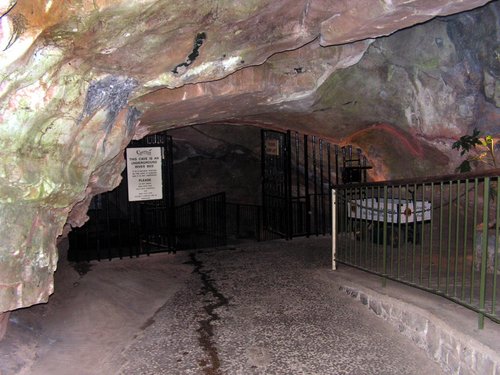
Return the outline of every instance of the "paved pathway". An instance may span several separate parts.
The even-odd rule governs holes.
[[[277,241],[245,246],[239,249],[199,252],[191,254],[188,262],[194,272],[183,288],[157,312],[131,344],[114,361],[122,363],[119,374],[360,374],[441,374],[440,368],[426,357],[424,352],[357,302],[338,291],[338,287],[318,276],[329,267],[329,239],[296,239],[290,242]]]

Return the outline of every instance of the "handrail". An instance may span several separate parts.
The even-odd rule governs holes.
[[[215,197],[221,196],[227,194],[224,192],[220,192],[211,195],[199,198],[195,200],[190,201],[181,205],[174,207],[177,209],[189,206],[198,202],[202,201]]]
[[[346,264],[381,276],[383,285],[387,279],[395,280],[447,298],[478,313],[479,328],[483,328],[485,317],[500,324],[500,311],[497,301],[500,301],[500,188],[500,168],[482,172],[361,184],[339,185],[332,189],[338,196],[332,211],[332,222],[336,223],[333,263]],[[405,206],[412,202],[410,210]]]
[[[500,168],[497,168],[484,171],[455,174],[437,176],[415,177],[417,178],[403,179],[389,180],[361,183],[346,184],[332,185],[333,188],[342,188],[361,187],[382,186],[389,185],[394,186],[412,184],[439,182],[460,181],[470,180],[475,178],[482,179],[486,177],[491,177],[500,176]]]

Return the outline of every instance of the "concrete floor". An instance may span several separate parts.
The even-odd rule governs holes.
[[[147,257],[72,265],[62,261],[56,276],[56,291],[49,303],[11,313],[9,330],[0,345],[0,375],[21,374],[234,374],[441,374],[441,368],[427,358],[424,352],[357,302],[340,291],[334,278],[325,277],[330,271],[330,238],[315,238],[248,244],[229,249],[154,255]]]

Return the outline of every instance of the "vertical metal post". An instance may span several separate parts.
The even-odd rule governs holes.
[[[236,204],[236,235],[238,239],[240,236],[240,204]]]
[[[105,236],[105,241],[108,259],[110,260],[112,259],[111,255],[111,251],[110,251],[112,246],[111,241],[111,236],[112,230],[111,232],[110,217],[110,203],[109,205],[110,197],[107,195],[103,195],[103,198],[105,198],[105,203],[106,201],[105,208],[106,232],[104,238]]]
[[[388,203],[387,205],[388,192],[387,185],[384,185],[384,211],[383,216],[384,214],[383,227],[383,249],[382,266],[383,268],[382,273],[383,277],[382,282],[382,286],[385,287],[387,283],[387,277],[386,279],[387,273],[387,235]]]
[[[309,237],[311,232],[311,206],[309,190],[309,167],[308,144],[308,136],[304,134],[304,177],[305,199],[305,203],[306,217],[305,215],[306,223],[306,237]]]
[[[447,252],[447,259],[446,282],[445,293],[448,294],[450,286],[451,258],[451,253],[452,231],[452,205],[453,201],[452,192],[452,180],[448,184],[448,198],[449,202],[448,207],[448,229]]]
[[[335,171],[336,185],[339,185],[339,147],[338,145],[334,145],[335,163]]]
[[[196,217],[195,204],[193,203],[192,202],[189,206],[190,219],[189,226],[189,230],[192,234],[193,233],[195,229]]]
[[[261,206],[257,206],[257,214],[256,227],[257,241],[259,242],[265,239],[263,237],[262,221],[262,217]]]
[[[286,182],[285,180],[286,188],[285,194],[286,204],[286,224],[287,228],[286,231],[287,239],[293,239],[293,224],[295,220],[293,213],[292,204],[292,167],[291,136],[291,132],[292,131],[288,130],[285,136],[285,174]]]
[[[207,199],[203,199],[203,205],[204,209],[203,215],[201,219],[203,222],[204,228],[206,228],[209,240],[209,246],[217,246],[219,242],[219,223],[220,217],[218,217],[217,207],[219,203],[219,197],[215,196]]]
[[[397,253],[398,251],[397,260],[397,275],[398,279],[400,277],[401,267],[401,233],[402,235],[401,224],[402,226],[401,219],[404,213],[401,213],[401,211],[400,207],[402,207],[401,203],[402,195],[401,193],[402,189],[402,184],[398,185],[398,202],[399,202],[397,211],[398,219],[398,240]]]
[[[319,158],[320,166],[320,187],[321,185],[320,191],[321,195],[320,204],[320,214],[321,218],[320,221],[322,230],[322,234],[325,235],[326,233],[326,222],[325,218],[324,201],[324,181],[323,160],[323,140],[319,138],[319,148],[320,160]]]
[[[295,171],[296,193],[294,198],[296,203],[296,207],[294,211],[296,216],[295,228],[297,232],[302,234],[303,224],[303,211],[301,203],[300,175],[300,141],[298,132],[294,132],[295,146]]]
[[[378,271],[379,270],[380,264],[379,258],[381,238],[381,233],[382,235],[382,243],[383,245],[383,234],[382,234],[383,228],[383,223],[381,229],[381,222],[380,217],[381,213],[380,208],[381,210],[381,198],[380,200],[381,192],[380,194],[381,189],[379,185],[376,188],[377,205],[376,212],[377,213],[376,220],[376,231],[377,241],[376,252],[372,251],[372,259],[374,258],[374,261],[372,260],[372,265],[374,264],[375,265],[371,267],[375,267]]]
[[[226,194],[224,193],[221,198],[221,200],[219,210],[222,216],[219,228],[220,228],[220,232],[222,236],[222,244],[220,245],[225,246],[227,243],[227,238],[226,223],[227,225],[226,218],[226,209],[225,211],[226,203]]]
[[[470,296],[470,303],[473,303],[474,299],[475,277],[475,268],[476,248],[477,232],[476,228],[477,228],[478,204],[478,192],[479,188],[478,183],[479,183],[478,178],[474,178],[474,192],[473,215],[473,233],[472,248],[471,269],[471,273]]]
[[[335,189],[331,189],[331,200],[332,204],[331,208],[332,214],[331,218],[332,228],[332,270],[337,270],[336,259],[337,236],[337,205],[336,200],[337,198]]]
[[[210,211],[208,211],[211,207],[207,207],[207,203],[210,203],[210,200],[204,199],[201,201],[202,205],[202,211],[199,220],[201,220],[202,224],[202,229],[203,233],[208,233],[210,232],[209,228],[210,216]]]
[[[412,274],[411,281],[415,283],[415,277],[416,255],[416,250],[417,230],[416,209],[416,205],[417,203],[416,198],[417,190],[417,186],[415,183],[413,186],[413,194],[412,198],[413,204],[413,221],[412,225],[413,229],[412,242]]]
[[[328,190],[332,189],[332,185],[331,158],[331,150],[330,143],[327,143],[327,151],[328,165],[327,164],[328,171]],[[333,195],[329,194],[329,209],[330,221],[333,213],[332,206],[332,196]]]
[[[144,221],[144,216],[142,211],[144,206],[135,202],[132,204],[136,211],[139,231],[138,232],[136,236],[136,240],[138,244],[135,249],[135,253],[134,255],[135,257],[139,257],[139,256],[142,251],[143,242],[142,244],[142,238],[144,231],[145,224]]]
[[[482,240],[481,244],[482,252],[481,257],[480,280],[479,310],[484,311],[485,307],[486,283],[487,262],[488,252],[488,232],[489,210],[490,179],[489,177],[485,177],[484,182],[483,213],[483,217]],[[484,313],[479,313],[479,329],[484,329]]]
[[[122,226],[121,224],[122,220],[122,216],[120,206],[120,189],[118,186],[115,191],[115,204],[116,210],[118,237],[117,236],[118,254],[119,258],[121,259],[123,258],[122,239],[123,238],[122,233]]]
[[[442,252],[443,230],[443,222],[444,210],[443,206],[444,198],[443,200],[444,190],[444,183],[440,181],[440,203],[439,207],[440,211],[439,224],[439,245],[438,250],[439,254],[438,259],[438,280],[437,287],[440,291],[441,283],[442,260]]]
[[[388,241],[388,245],[390,248],[390,259],[389,266],[390,264],[389,271],[392,275],[393,273],[394,255],[395,250],[394,248],[395,242],[394,244],[395,239],[394,218],[394,213],[398,211],[396,209],[395,211],[394,195],[395,197],[394,190],[394,185],[390,186],[391,195],[390,218],[391,235],[389,240]],[[389,216],[388,214],[388,218],[389,220]]]
[[[404,271],[407,278],[408,276],[408,266],[409,252],[408,248],[409,236],[409,226],[411,225],[408,220],[409,218],[408,212],[404,215],[405,219],[405,254]],[[408,208],[408,204],[409,200],[408,198],[409,190],[409,186],[407,183],[405,186],[405,196],[406,194],[405,200],[406,204],[405,207]]]
[[[370,267],[373,268],[373,261],[375,249],[375,236],[377,236],[377,243],[379,242],[378,229],[378,225],[374,222],[375,212],[379,213],[375,209],[375,203],[379,201],[375,199],[375,188],[373,185],[371,188],[371,225],[372,231],[371,236]],[[376,224],[377,225],[377,229],[375,229]],[[378,206],[377,205],[377,210],[378,210]],[[377,213],[377,218],[378,218],[378,214]]]
[[[420,275],[419,282],[423,285],[424,262],[424,257],[425,235],[425,183],[422,183],[422,187],[421,200],[422,204],[421,213],[421,220],[418,225],[419,225],[420,231]]]
[[[133,249],[135,247],[134,244],[137,244],[137,240],[135,235],[135,231],[132,229],[137,227],[137,224],[133,226],[133,221],[135,224],[135,213],[127,195],[127,204],[128,226],[128,230],[127,237],[128,249],[129,257],[132,257]],[[125,172],[125,179],[127,178],[127,174]]]
[[[462,264],[462,276],[461,295],[461,299],[465,301],[466,283],[466,275],[467,253],[468,231],[468,223],[469,201],[469,181],[467,178],[465,181],[465,200],[464,213],[463,236],[463,240],[462,247],[463,245]]]
[[[168,179],[169,196],[168,209],[168,224],[170,229],[169,232],[169,241],[168,245],[170,249],[176,250],[176,226],[175,203],[175,192],[173,164],[173,141],[171,135],[167,139],[167,157]]]
[[[461,185],[459,179],[456,184],[457,185],[456,190],[456,200],[457,208],[456,206],[455,229],[455,254],[454,271],[453,294],[456,298],[457,295],[457,282],[458,278],[459,258],[459,246],[460,232],[460,216],[461,210],[460,199]],[[462,260],[465,262],[465,259]]]
[[[262,222],[263,230],[265,231],[268,224],[266,216],[267,212],[267,205],[268,203],[266,199],[266,189],[267,179],[265,166],[265,162],[266,158],[265,157],[266,153],[265,146],[266,148],[265,141],[265,130],[261,128],[261,177],[262,181],[261,185],[262,215]]]
[[[431,187],[430,185],[431,192],[431,196],[430,200],[431,204],[430,220],[429,251],[429,268],[428,287],[430,288],[432,284],[432,274],[433,254],[433,240],[434,224],[433,226],[434,220],[433,221],[434,215],[434,211],[433,211],[435,206],[434,203],[434,182],[431,182]]]
[[[296,177],[295,175],[296,183],[296,196],[297,200],[300,200],[300,195],[301,197],[300,190],[300,144],[299,135],[296,131],[294,135],[295,139],[295,171]]]
[[[317,180],[317,176],[316,143],[316,138],[314,135],[312,138],[312,148],[313,164],[313,168],[314,190],[314,219],[315,235],[317,236],[319,235],[318,220],[318,197]]]
[[[354,264],[358,266],[357,257],[357,251],[358,253],[357,244],[357,237],[356,233],[357,231],[357,227],[359,224],[358,218],[356,218],[356,215],[352,215],[353,217],[353,223],[352,230],[353,236],[352,240],[353,246]],[[357,209],[357,200],[358,196],[357,192],[357,188],[354,187],[349,190],[352,192],[351,199],[351,201],[355,208],[356,211]],[[352,208],[351,209],[351,213],[353,213]]]
[[[496,297],[498,273],[499,272],[498,267],[498,255],[500,223],[500,177],[496,177],[496,204],[495,208],[496,210],[495,233],[495,245],[493,251],[494,251],[493,270],[492,300],[491,314],[496,314]]]
[[[351,238],[351,235],[353,231],[353,219],[351,214],[350,216],[351,209],[350,205],[352,204],[352,187],[348,187],[344,189],[345,192],[344,197],[345,201],[346,225],[346,235],[347,233],[346,239],[348,246],[348,250],[347,248],[349,259],[349,263],[353,264],[353,256],[352,252],[353,242]]]
[[[360,199],[365,199],[365,201],[361,217],[363,218],[364,216],[364,221],[363,225],[364,235],[363,234],[362,239],[364,242],[364,249],[363,266],[367,268],[368,260],[368,234],[369,230],[368,215],[368,188],[363,186]]]

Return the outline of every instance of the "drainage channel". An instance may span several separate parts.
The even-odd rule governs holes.
[[[214,284],[214,280],[208,275],[213,271],[204,269],[203,262],[197,259],[195,253],[191,253],[190,256],[191,261],[189,263],[195,266],[193,272],[200,276],[202,283],[201,293],[203,297],[212,296],[215,300],[211,302],[205,298],[206,304],[203,308],[208,317],[199,321],[199,327],[197,330],[199,336],[198,341],[201,347],[208,356],[208,362],[204,359],[200,360],[199,364],[206,375],[220,375],[220,360],[217,348],[213,338],[214,334],[214,329],[213,322],[219,320],[220,318],[216,311],[219,307],[227,306],[229,302],[227,298],[220,292]]]

